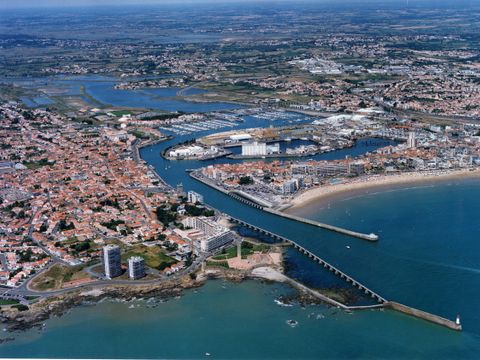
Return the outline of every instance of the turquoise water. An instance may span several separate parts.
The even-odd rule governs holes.
[[[380,235],[380,241],[372,246],[348,238],[340,239],[336,244],[332,241],[330,245],[339,265],[361,279],[366,279],[375,289],[388,298],[397,300],[453,319],[460,312],[465,330],[480,335],[480,318],[478,306],[478,300],[480,296],[480,258],[479,245],[480,225],[475,217],[480,211],[480,180],[446,181],[445,182],[358,196],[320,207],[312,205],[296,213],[314,219],[367,232],[373,231]],[[311,244],[311,248],[319,250],[317,244]],[[350,249],[343,248],[344,243],[350,245]]]
[[[126,304],[108,303],[74,309],[66,316],[48,321],[45,332],[28,331],[14,342],[0,346],[0,356],[65,357],[168,357],[199,358],[207,352],[218,358],[436,358],[457,358],[476,359],[480,351],[480,319],[477,306],[480,293],[480,261],[479,244],[480,226],[475,217],[479,212],[480,180],[470,180],[447,182],[360,196],[326,205],[313,205],[302,210],[301,215],[360,231],[379,233],[380,242],[372,243],[330,232],[274,216],[246,206],[189,178],[184,170],[226,160],[222,159],[208,162],[186,161],[166,161],[159,156],[160,151],[184,138],[177,139],[142,149],[141,154],[172,185],[182,182],[187,190],[193,189],[202,193],[209,204],[252,223],[293,239],[385,297],[453,319],[457,313],[461,314],[464,331],[460,333],[389,311],[368,311],[349,314],[322,306],[280,307],[273,302],[280,294],[291,290],[280,284],[268,285],[251,281],[236,285],[210,282],[197,293],[189,291],[182,297],[151,308],[141,307],[130,310]],[[336,285],[336,280],[325,273],[303,255],[288,250],[289,274],[312,286],[325,287]],[[366,140],[352,148],[316,157],[338,158],[371,150],[372,141]],[[248,118],[241,127],[267,124]],[[294,329],[284,323],[290,318],[300,322]]]
[[[298,305],[286,307],[276,305],[273,300],[282,294],[287,294],[291,291],[283,285],[269,285],[251,281],[235,285],[218,281],[213,281],[197,291],[191,290],[178,299],[172,299],[154,308],[147,308],[143,302],[136,302],[140,307],[130,308],[131,304],[119,303],[104,303],[76,308],[62,318],[49,321],[44,331],[24,334],[15,342],[3,344],[0,348],[0,356],[11,357],[154,358],[205,358],[207,352],[211,354],[210,358],[285,358],[422,358],[431,359],[475,356],[475,341],[468,335],[449,331],[390,311],[368,311],[349,314],[320,305],[303,308]],[[287,324],[288,320],[298,320],[298,325],[292,328]]]

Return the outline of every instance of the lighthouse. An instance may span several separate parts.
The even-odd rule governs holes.
[[[461,325],[460,316],[461,315],[457,314],[456,321],[455,320],[456,325],[460,326]]]

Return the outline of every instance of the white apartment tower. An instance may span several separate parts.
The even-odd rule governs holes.
[[[133,256],[128,259],[128,261],[129,277],[134,280],[142,278],[145,276],[145,262],[143,258],[138,256]]]
[[[415,132],[411,131],[410,131],[408,136],[407,145],[408,148],[416,148],[416,139]]]
[[[189,191],[187,195],[188,201],[189,203],[193,203],[194,204],[198,202],[199,203],[203,203],[204,199],[202,195],[194,191]]]
[[[115,245],[108,245],[103,248],[103,257],[105,276],[110,279],[121,275],[121,255],[120,248]]]

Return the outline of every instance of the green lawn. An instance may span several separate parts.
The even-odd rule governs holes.
[[[18,300],[8,299],[0,299],[0,306],[8,305],[12,305],[20,303],[19,302]]]
[[[229,267],[228,262],[226,261],[207,261],[206,264],[207,266],[216,267],[223,267],[228,269]]]
[[[126,115],[132,114],[132,112],[128,110],[114,110],[116,111],[111,111],[112,114],[118,117],[120,117]]]
[[[253,254],[255,252],[265,252],[269,249],[268,245],[260,244],[254,244],[243,240],[241,250],[242,258],[245,259],[249,255]],[[225,249],[225,253],[217,255],[212,258],[215,260],[224,260],[236,257],[237,255],[237,247],[236,246]]]
[[[158,246],[135,245],[132,248],[126,249],[122,256],[122,261],[126,263],[131,256],[139,256],[145,259],[145,264],[149,267],[159,270],[162,270],[176,263],[176,260],[166,255],[164,250]]]
[[[83,271],[85,265],[81,265],[70,267],[64,265],[56,264],[46,271],[35,278],[32,282],[32,286],[34,289],[42,291],[61,288],[64,282],[68,282],[73,280],[77,280],[90,277],[89,275]]]

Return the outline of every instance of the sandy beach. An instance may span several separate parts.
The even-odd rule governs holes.
[[[428,184],[440,181],[446,181],[458,179],[480,178],[480,169],[464,169],[460,170],[447,170],[405,173],[392,175],[378,175],[364,176],[356,178],[344,183],[322,186],[307,190],[298,195],[290,203],[291,205],[283,211],[289,213],[294,213],[299,210],[310,205],[322,203],[336,199],[346,198],[355,195],[366,194],[394,188],[402,188],[414,185]]]

